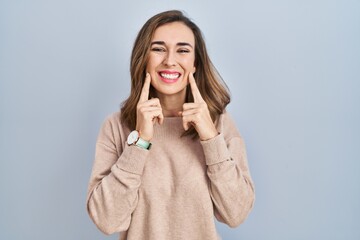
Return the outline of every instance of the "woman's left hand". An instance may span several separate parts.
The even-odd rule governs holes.
[[[199,134],[200,140],[207,140],[212,138],[218,135],[218,132],[213,122],[209,112],[208,107],[206,103],[202,97],[194,79],[193,73],[189,73],[189,82],[191,89],[193,95],[194,101],[193,103],[184,103],[183,106],[182,116],[183,122],[183,126],[185,130],[188,130],[190,125],[193,125],[196,130]]]

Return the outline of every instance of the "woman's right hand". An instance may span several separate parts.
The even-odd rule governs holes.
[[[141,138],[147,141],[151,140],[153,136],[153,125],[157,122],[162,125],[164,118],[159,99],[157,98],[147,99],[149,98],[149,94],[151,79],[150,73],[147,73],[145,79],[141,94],[137,106],[137,110],[136,129],[139,133]]]

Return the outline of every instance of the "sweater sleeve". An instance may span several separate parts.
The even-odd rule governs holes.
[[[209,191],[214,205],[215,217],[221,222],[225,223],[231,227],[235,227],[241,224],[247,217],[253,207],[255,197],[254,186],[250,174],[248,166],[244,141],[241,137],[231,119],[222,119],[219,135],[209,140],[201,142],[204,152],[207,166],[207,174],[210,180]]]
[[[140,186],[142,173],[149,150],[142,149],[135,146],[129,146],[126,144],[119,144],[119,142],[124,141],[121,137],[119,124],[112,118],[107,119],[104,123],[100,131],[96,144],[95,158],[92,172],[88,187],[87,208],[89,215],[98,228],[105,234],[110,234],[127,230],[131,220],[131,213],[135,210],[138,200],[138,190]]]

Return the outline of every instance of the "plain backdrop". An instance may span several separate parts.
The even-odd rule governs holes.
[[[118,111],[120,103],[129,95],[129,62],[131,49],[137,33],[146,20],[158,12],[171,9],[182,9],[203,31],[211,58],[231,90],[232,100],[228,110],[233,116],[246,142],[250,168],[256,187],[256,205],[248,220],[238,228],[232,229],[223,224],[217,223],[220,234],[224,240],[306,240],[310,239],[343,240],[360,240],[360,0],[306,0],[198,1],[180,0],[176,1],[54,0],[0,0],[0,239],[7,240],[35,239],[70,240],[82,240],[117,239],[117,235],[105,236],[95,226],[87,215],[85,202],[88,182],[93,162],[96,138],[102,122],[112,112]]]

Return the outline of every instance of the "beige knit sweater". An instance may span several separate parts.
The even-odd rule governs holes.
[[[120,239],[125,240],[212,240],[219,239],[214,222],[214,216],[220,221],[234,227],[243,222],[252,208],[254,200],[254,188],[250,175],[247,162],[244,143],[228,113],[222,114],[217,124],[219,135],[207,141],[193,140],[189,137],[181,137],[183,130],[181,117],[165,118],[163,125],[155,125],[151,149],[147,150],[134,146],[127,146],[126,140],[130,130],[120,123],[120,113],[118,112],[107,118],[100,131],[96,145],[96,151],[92,174],[89,183],[87,205],[89,215],[99,229],[106,234],[120,232]]]

